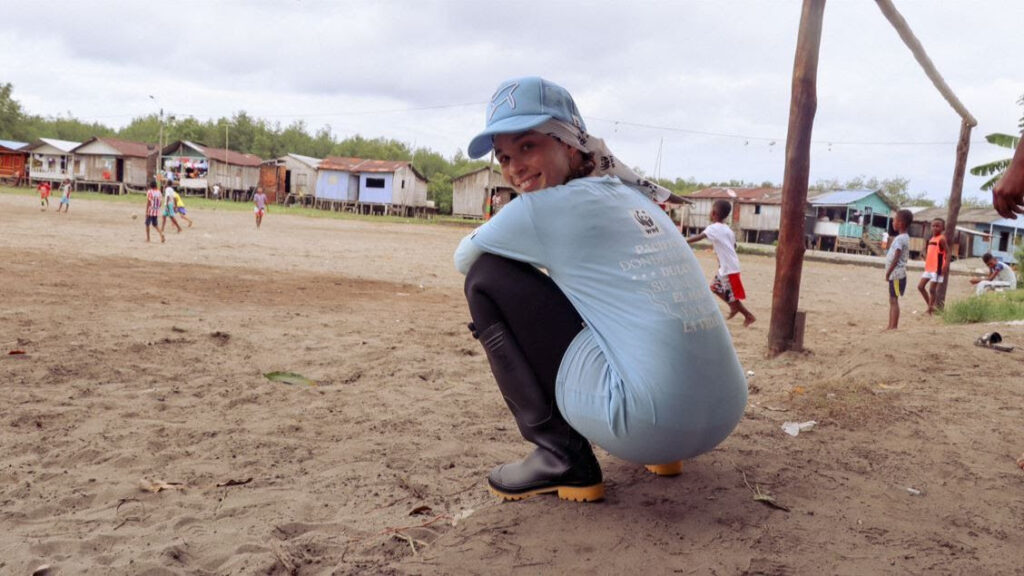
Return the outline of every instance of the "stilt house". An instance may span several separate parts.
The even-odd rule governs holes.
[[[489,167],[482,167],[471,172],[458,176],[452,180],[452,215],[470,218],[483,218],[495,214],[505,205],[518,195],[513,188],[503,177],[499,171]]]
[[[212,148],[189,141],[176,141],[165,147],[162,151],[160,162],[160,170],[164,177],[170,177],[176,185],[186,192],[207,194],[210,187],[219,183],[226,194],[238,198],[239,193],[245,193],[259,185],[261,159],[257,156],[224,149]]]
[[[32,182],[45,181],[53,183],[58,183],[66,179],[76,180],[84,176],[84,168],[80,162],[75,161],[72,151],[81,143],[48,138],[41,138],[28,146],[25,150],[29,153],[29,177]]]
[[[157,153],[156,147],[143,143],[104,137],[94,137],[77,147],[72,152],[83,167],[84,175],[76,181],[76,186],[120,193],[126,192],[130,189],[144,190],[155,173]]]
[[[25,178],[28,153],[24,149],[28,144],[23,142],[19,142],[6,140],[0,140],[0,179],[10,180],[13,184]]]
[[[341,157],[329,157],[320,162],[315,192],[317,201],[353,205],[359,210],[380,211],[387,213],[408,211],[427,207],[427,180],[408,161],[388,161]]]

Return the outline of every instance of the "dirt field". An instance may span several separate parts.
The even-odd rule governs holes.
[[[33,196],[0,195],[0,574],[27,575],[46,563],[54,574],[770,574],[1024,574],[1024,473],[1014,462],[1024,450],[1024,325],[947,326],[924,314],[920,296],[908,294],[900,331],[883,334],[889,307],[881,268],[806,262],[800,301],[807,312],[807,352],[765,359],[774,259],[741,255],[751,308],[760,320],[748,329],[729,323],[752,390],[746,418],[717,450],[688,462],[683,476],[662,479],[598,450],[608,486],[606,502],[584,505],[544,497],[501,505],[484,489],[490,467],[528,452],[490,377],[481,349],[464,328],[467,315],[451,254],[466,229],[448,226],[314,219],[271,212],[257,233],[250,213],[198,209],[195,227],[146,245],[141,207],[79,197],[68,215],[40,211]],[[1019,349],[1009,355],[972,345],[977,336],[995,329]],[[268,381],[264,372],[294,371],[316,381],[315,386]],[[780,429],[785,421],[813,421],[818,426],[793,438]],[[954,277],[950,297],[969,294],[966,277]],[[699,252],[706,274],[715,268],[711,252]]]

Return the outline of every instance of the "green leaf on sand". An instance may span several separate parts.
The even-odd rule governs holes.
[[[316,382],[309,379],[299,374],[292,372],[281,372],[277,371],[263,374],[267,379],[272,381],[285,383],[291,385],[304,385],[315,386]]]

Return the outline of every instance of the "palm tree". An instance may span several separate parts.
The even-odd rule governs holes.
[[[981,176],[993,176],[981,186],[981,190],[990,190],[999,180],[1011,162],[1012,158],[1006,158],[974,167],[970,171],[972,175]],[[1020,140],[1020,137],[1001,133],[993,133],[986,136],[988,142],[1011,150],[1015,150]]]

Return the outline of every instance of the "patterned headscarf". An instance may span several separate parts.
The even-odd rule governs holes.
[[[563,143],[593,156],[595,167],[592,176],[615,176],[624,184],[644,194],[656,202],[662,203],[672,199],[678,202],[683,202],[667,189],[654,182],[642,177],[612,154],[602,139],[592,136],[577,126],[555,119],[551,119],[532,130],[550,136]]]

